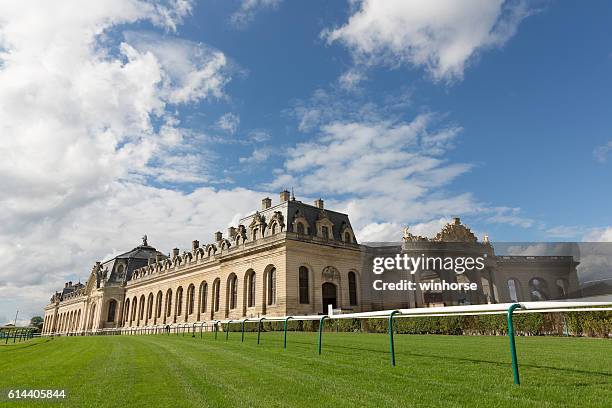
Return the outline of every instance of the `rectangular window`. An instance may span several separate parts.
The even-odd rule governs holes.
[[[322,237],[325,239],[329,239],[329,231],[328,227],[324,226],[322,226]]]
[[[306,267],[302,266],[299,270],[299,300],[300,304],[309,304],[309,275],[308,277],[309,272]]]

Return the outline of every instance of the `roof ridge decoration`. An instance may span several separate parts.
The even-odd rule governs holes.
[[[438,242],[462,242],[477,243],[477,237],[472,233],[470,229],[461,223],[460,218],[454,217],[452,222],[445,225],[442,229],[431,241]]]
[[[422,241],[437,242],[454,242],[473,243],[477,243],[478,240],[474,233],[467,227],[461,223],[460,218],[456,217],[452,221],[446,224],[436,236],[430,239],[420,235],[414,235],[409,232],[409,228],[407,225],[403,230],[403,240],[406,242],[418,242]]]

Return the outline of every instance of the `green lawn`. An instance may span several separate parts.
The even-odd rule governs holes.
[[[288,350],[282,350],[282,332],[262,333],[261,344],[257,346],[257,333],[247,333],[243,344],[240,340],[240,332],[231,332],[227,342],[222,332],[216,341],[211,333],[205,333],[204,338],[178,335],[71,337],[32,340],[20,344],[0,346],[0,389],[66,389],[69,394],[63,405],[83,407],[124,406],[161,407],[190,406],[196,407],[241,406],[284,407],[291,406],[386,406],[394,408],[412,406],[480,406],[485,407],[612,406],[612,341],[600,339],[535,337],[516,337],[522,385],[513,385],[507,337],[433,336],[395,335],[397,367],[390,366],[387,335],[324,333],[323,355],[319,356],[316,350],[316,333],[289,333]],[[32,401],[9,404],[0,400],[0,406],[36,406]],[[62,406],[57,403],[43,402],[41,406]]]

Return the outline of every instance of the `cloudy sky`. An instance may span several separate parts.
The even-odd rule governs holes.
[[[434,1],[302,1],[260,0],[191,2],[186,0],[162,1],[112,0],[89,2],[5,1],[0,3],[0,253],[0,323],[12,319],[17,308],[24,318],[41,313],[51,294],[66,281],[86,280],[93,263],[135,246],[145,232],[151,244],[163,251],[189,247],[191,240],[210,241],[214,231],[221,230],[258,207],[262,197],[269,195],[276,201],[281,188],[294,188],[298,200],[326,199],[327,206],[348,213],[361,241],[399,239],[403,224],[422,234],[434,234],[451,216],[459,216],[475,230],[499,241],[612,240],[610,212],[612,161],[612,31],[610,2],[591,2],[584,8],[568,2],[543,1],[445,0]]]

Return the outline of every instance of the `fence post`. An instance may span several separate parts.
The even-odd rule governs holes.
[[[247,320],[246,318],[242,320],[242,328],[241,326],[242,334],[241,341],[244,342],[245,323],[248,319]]]
[[[226,339],[227,342],[228,339],[230,327],[230,325],[232,321],[233,320],[229,320],[227,323]]]
[[[285,351],[287,347],[287,334],[288,324],[288,320],[292,319],[292,317],[290,316],[286,318],[284,324],[284,347]]]
[[[258,326],[258,334],[257,343],[259,346],[260,342],[260,337],[262,322],[265,318],[266,317],[262,317],[259,319]]]
[[[390,344],[391,362],[393,367],[395,367],[395,359],[394,342],[394,338],[393,319],[394,315],[400,313],[399,309],[392,311],[389,317],[389,325],[388,329],[389,333]]]
[[[329,316],[325,315],[320,318],[319,332],[318,341],[318,352],[319,356],[321,354],[322,344],[322,335],[324,324],[324,320],[327,318],[329,318]]]
[[[507,313],[508,333],[509,338],[510,342],[510,349],[512,360],[512,365],[514,380],[515,385],[520,385],[519,371],[517,358],[516,351],[514,334],[513,321],[513,314],[514,310],[522,307],[520,304],[516,303],[510,306]]]

